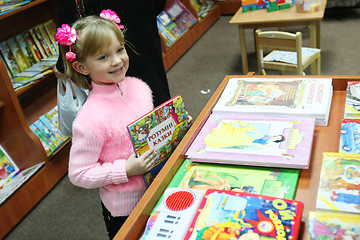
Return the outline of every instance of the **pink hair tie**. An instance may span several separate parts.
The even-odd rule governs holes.
[[[59,44],[66,46],[69,46],[69,52],[66,53],[66,59],[71,62],[75,60],[76,59],[76,55],[75,53],[71,51],[71,46],[76,42],[77,36],[75,29],[73,29],[67,24],[63,24],[61,28],[57,28],[57,32],[55,36]]]
[[[113,11],[109,9],[105,10],[102,10],[100,14],[100,17],[111,21],[117,24],[118,24],[119,28],[122,29],[124,28],[124,25],[120,25],[121,20],[120,19],[118,15]]]

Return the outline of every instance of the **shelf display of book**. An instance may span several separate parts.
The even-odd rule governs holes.
[[[205,162],[246,165],[305,169],[309,167],[315,123],[315,120],[310,118],[283,118],[261,117],[255,117],[236,115],[217,115],[211,114],[185,154],[190,160],[198,162]]]
[[[188,113],[185,108],[182,96],[178,95],[155,108],[143,116],[128,125],[127,128],[131,138],[136,156],[140,156],[148,150],[153,149],[157,151],[158,159],[156,160],[155,167],[149,172],[144,175],[145,182],[149,186],[157,174],[175,149],[190,127],[188,123]]]
[[[258,115],[272,117],[304,117],[316,119],[316,126],[327,126],[331,104],[332,96],[332,79],[328,78],[261,78],[231,78],[227,84],[221,96],[215,105],[212,112],[214,114],[240,114],[244,116],[253,116]]]

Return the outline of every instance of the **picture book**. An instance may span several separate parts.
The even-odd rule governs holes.
[[[7,39],[7,43],[12,53],[15,58],[15,60],[20,69],[21,72],[30,67],[30,66],[23,54],[19,45],[14,37]]]
[[[339,147],[339,152],[353,154],[360,154],[360,119],[342,119],[341,126],[340,136]]]
[[[322,210],[330,210],[335,211],[355,213],[360,214],[360,154],[350,154],[338,153],[324,152],[323,155],[319,186],[316,203],[316,208]]]
[[[191,13],[183,4],[181,1],[177,0],[171,2],[169,6],[167,6],[165,10],[168,14],[176,23],[179,27],[185,31],[190,28],[193,24],[197,22],[197,20]]]
[[[47,139],[49,140],[48,143],[51,149],[55,150],[59,145],[60,143],[48,128],[38,119],[32,124],[35,125],[46,138]]]
[[[351,240],[360,239],[360,215],[356,214],[337,213],[331,212],[309,211],[309,226],[308,230],[310,237],[307,239],[312,240],[320,240],[343,239],[347,239]]]
[[[33,166],[23,170],[19,171],[8,180],[5,184],[0,187],[0,204],[2,203],[9,197],[23,184],[41,168],[44,164],[44,161]]]
[[[15,37],[16,40],[20,47],[21,52],[25,59],[25,60],[28,64],[28,66],[32,66],[33,65],[37,62],[34,57],[32,52],[25,40],[23,34],[17,34]]]
[[[298,201],[242,192],[209,189],[207,190],[188,232],[184,239],[256,239],[264,239],[268,240],[273,239],[297,239],[300,227],[303,208],[303,203]]]
[[[170,47],[176,40],[177,39],[173,36],[172,35],[165,27],[165,25],[164,27],[158,19],[157,20],[157,26],[161,35],[164,37],[166,45],[166,47]]]
[[[17,74],[21,72],[21,71],[19,67],[16,62],[15,58],[12,53],[9,47],[6,42],[1,42],[0,45],[0,50],[4,60],[5,60],[5,63],[11,74],[10,78],[11,77],[12,78],[16,77]]]
[[[55,44],[54,46],[52,39],[51,41],[50,37],[47,32],[43,24],[40,24],[38,27],[42,36],[50,50],[51,54],[51,55],[58,54],[58,52],[56,46]]]
[[[155,209],[149,218],[146,225],[145,231],[140,240],[153,240],[158,239],[179,240],[183,240],[203,198],[204,194],[202,191],[196,190],[173,188],[167,188],[164,193],[164,197],[160,203]]]
[[[10,180],[19,170],[19,169],[15,163],[1,145],[0,146],[0,187],[2,186]]]
[[[36,46],[36,50],[37,48],[40,53],[41,57],[41,59],[44,58],[48,57],[47,50],[46,52],[45,45],[44,47],[41,41],[43,40],[39,39],[39,38],[36,33],[35,28],[33,28],[29,30],[30,35],[34,42]]]
[[[52,53],[49,45],[48,44],[48,43],[42,33],[40,29],[40,25],[38,25],[33,28],[33,29],[41,45],[42,45],[44,50],[45,50],[47,57],[52,55]]]
[[[46,155],[49,156],[55,149],[53,145],[51,144],[49,139],[47,139],[45,135],[40,131],[36,125],[32,124],[29,127],[36,135],[40,140],[41,143],[44,148]]]
[[[327,126],[331,104],[332,96],[332,78],[231,78],[225,87],[222,94],[213,109],[212,113],[217,114],[227,114],[256,115],[278,117],[301,117],[316,118],[316,126]]]
[[[27,45],[27,48],[31,51],[31,55],[34,59],[36,62],[40,62],[43,57],[42,56],[40,51],[37,47],[35,42],[31,35],[30,31],[27,31],[22,34]]]
[[[189,160],[185,159],[183,163],[167,187],[174,187],[186,189],[192,189],[206,191],[207,189],[228,190],[239,191],[290,199],[294,199],[300,170],[296,169],[272,168],[219,164],[201,163],[196,163]]]
[[[52,136],[54,136],[54,142],[56,146],[58,146],[68,138],[66,137],[64,137],[61,133],[59,128],[53,123],[44,115],[43,115],[39,117],[39,121],[48,129],[50,130]]]
[[[156,150],[158,157],[156,161],[155,166],[152,170],[144,175],[145,182],[149,185],[153,180],[177,146],[186,133],[189,128],[188,119],[188,114],[185,108],[182,96],[178,95],[155,108],[143,116],[131,123],[127,127],[129,133],[132,141],[136,156],[140,156],[145,152],[150,149]]]
[[[58,53],[58,45],[55,39],[56,32],[57,28],[57,26],[53,20],[51,19],[49,20],[44,23],[43,24],[44,28],[46,31],[49,37],[52,42],[52,43],[56,48]]]
[[[346,98],[344,114],[344,118],[355,118],[359,119],[360,117],[360,81],[348,81],[348,83],[346,93]]]
[[[309,167],[315,123],[314,118],[290,118],[256,117],[237,115],[217,115],[211,114],[190,146],[185,155],[191,160],[197,162],[208,162],[228,164],[249,165],[288,168],[306,169]]]

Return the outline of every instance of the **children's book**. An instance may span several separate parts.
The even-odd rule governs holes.
[[[60,128],[59,129],[58,117],[58,109],[57,104],[55,107],[48,111],[45,115],[59,130]],[[66,138],[68,138],[67,136]]]
[[[298,236],[301,223],[301,219],[303,208],[303,203],[298,201],[242,192],[208,189],[203,199],[187,234],[184,239],[260,239],[264,239],[268,240],[273,239],[298,239]]]
[[[185,155],[191,160],[197,162],[206,162],[230,164],[263,166],[272,167],[291,168],[306,169],[309,167],[315,123],[314,118],[294,118],[255,117],[236,115],[217,115],[211,114],[187,151]]]
[[[197,190],[174,188],[167,188],[164,193],[164,198],[159,203],[149,218],[143,235],[139,240],[153,240],[158,239],[179,240],[183,240],[203,198],[205,192]]]
[[[52,55],[52,53],[49,45],[48,44],[48,43],[42,33],[40,29],[40,25],[38,25],[33,28],[33,29],[41,45],[42,45],[44,50],[45,50],[47,57]]]
[[[19,45],[14,37],[7,39],[7,43],[12,53],[15,58],[15,60],[20,69],[21,72],[30,67],[30,66],[22,52],[22,51]]]
[[[309,211],[309,225],[308,232],[310,236],[308,239],[311,240],[316,240],[345,239],[343,240],[350,239],[348,240],[360,239],[360,214],[355,214],[337,213],[331,212]]]
[[[222,94],[213,109],[212,113],[217,114],[228,114],[254,115],[278,117],[301,117],[316,118],[316,126],[327,126],[331,104],[332,96],[332,78],[238,78],[231,78],[227,84]]]
[[[36,50],[37,48],[38,50],[39,51],[41,55],[41,59],[44,58],[48,57],[47,50],[46,52],[45,45],[44,47],[41,41],[43,40],[39,39],[39,38],[36,33],[35,28],[33,28],[29,30],[30,35],[32,39],[36,46]]]
[[[45,115],[42,115],[39,119],[39,120],[46,128],[50,130],[52,136],[53,134],[54,138],[54,142],[56,146],[58,146],[67,139],[66,137],[62,136],[62,135],[59,128],[57,128],[55,124],[50,121]]]
[[[47,139],[49,140],[48,143],[51,149],[55,150],[59,145],[60,144],[59,142],[49,129],[38,119],[33,123],[41,132],[46,138]]]
[[[22,34],[27,45],[27,48],[31,51],[32,55],[34,58],[36,62],[40,62],[43,57],[42,56],[40,51],[37,47],[35,42],[31,35],[30,31],[27,31]]]
[[[185,108],[182,96],[178,95],[162,104],[133,122],[127,126],[128,131],[130,135],[136,155],[136,156],[140,156],[148,150],[152,149],[156,150],[158,157],[156,161],[155,166],[150,172],[144,174],[144,178],[147,185],[151,183],[184,136],[189,128],[188,119],[188,114]]]
[[[327,210],[347,212],[360,214],[360,154],[350,154],[338,153],[324,152],[323,155],[320,177],[320,181],[316,204],[316,208],[322,210]]]
[[[341,129],[339,145],[339,152],[353,154],[360,154],[360,119],[342,119],[341,125]]]
[[[183,163],[167,187],[173,187],[185,189],[191,189],[205,191],[209,189],[225,190],[229,190],[252,193],[290,199],[294,199],[300,170],[296,169],[272,168],[246,166],[202,163],[195,163],[187,159],[185,159]]]
[[[16,40],[20,47],[21,52],[29,66],[30,66],[34,65],[37,61],[35,59],[31,50],[25,40],[23,34],[17,34],[15,37]]]
[[[41,143],[44,148],[46,155],[49,156],[54,150],[55,149],[52,144],[51,144],[49,139],[47,139],[45,135],[40,131],[36,125],[32,124],[29,127],[36,135],[40,140]]]
[[[51,54],[51,55],[58,54],[58,52],[56,46],[57,45],[53,45],[53,41],[50,38],[50,37],[47,32],[44,25],[42,24],[41,23],[38,27],[42,36],[50,50]]]
[[[51,19],[49,20],[44,23],[43,24],[44,28],[46,31],[50,39],[55,47],[56,47],[58,53],[58,45],[55,39],[56,32],[57,28],[57,26],[53,20]]]
[[[346,100],[344,114],[344,118],[352,118],[359,119],[360,117],[360,81],[348,81],[347,89],[346,94]]]
[[[185,31],[190,28],[193,24],[197,22],[197,20],[191,13],[182,3],[182,2],[178,0],[174,0],[169,6],[167,6],[165,10],[168,14],[176,23],[179,27]]]
[[[0,146],[0,187],[7,183],[19,170],[19,169],[15,163],[1,145]]]
[[[9,77],[13,78],[22,71],[20,69],[16,62],[16,60],[9,47],[6,42],[1,42],[0,45],[0,50],[4,60],[5,60],[5,63],[11,74],[11,76]]]

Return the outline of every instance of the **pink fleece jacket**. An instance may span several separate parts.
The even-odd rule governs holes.
[[[126,77],[121,83],[110,85],[102,85],[92,84],[92,89],[84,105],[79,112],[73,124],[73,133],[72,146],[70,151],[69,170],[69,176],[70,180],[74,185],[85,188],[100,188],[100,197],[103,203],[113,216],[125,216],[129,215],[144,193],[146,188],[143,178],[140,175],[128,177],[125,168],[125,162],[134,151],[126,126],[152,109],[153,109],[152,93],[148,85],[139,79],[130,77]]]

